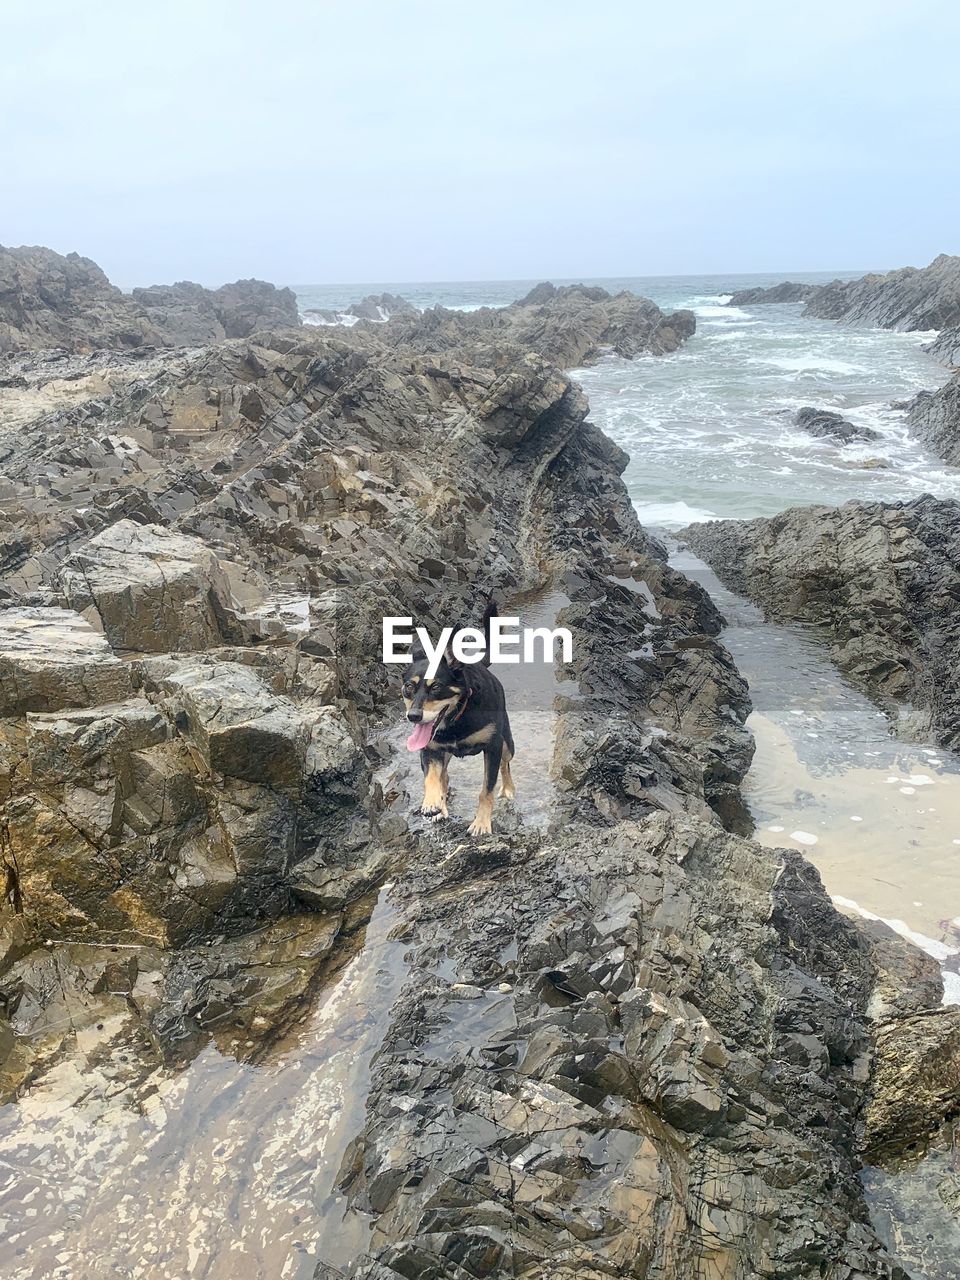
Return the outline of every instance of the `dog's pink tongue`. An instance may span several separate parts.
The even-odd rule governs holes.
[[[416,751],[421,750],[431,741],[435,727],[435,723],[420,721],[416,726],[407,739],[408,751]]]

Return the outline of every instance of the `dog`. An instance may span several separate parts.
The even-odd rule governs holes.
[[[490,620],[497,614],[493,600],[488,601],[483,626],[487,649],[481,663],[462,663],[447,649],[433,678],[427,678],[427,656],[413,652],[413,660],[403,673],[402,694],[408,721],[415,725],[406,743],[409,751],[419,751],[425,789],[420,813],[435,821],[447,819],[448,769],[451,756],[462,757],[484,753],[484,773],[477,811],[468,833],[475,837],[490,834],[496,782],[500,774],[500,797],[512,799],[516,795],[510,767],[514,754],[514,743],[510,727],[503,685],[489,668]]]

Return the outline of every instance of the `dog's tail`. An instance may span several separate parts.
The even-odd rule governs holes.
[[[491,620],[497,616],[497,605],[492,593],[487,599],[483,617],[482,628],[485,640],[485,650],[481,665],[490,667],[491,658]]]

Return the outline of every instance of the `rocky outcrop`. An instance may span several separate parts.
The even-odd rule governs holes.
[[[400,316],[387,327],[386,339],[420,351],[464,351],[479,364],[501,367],[512,348],[518,345],[566,368],[591,363],[607,352],[629,359],[644,353],[659,355],[675,352],[697,329],[694,314],[686,310],[665,314],[654,302],[625,291],[612,296],[604,289],[578,285],[557,287],[547,283],[537,286],[523,300],[502,308],[483,308],[471,312],[451,311],[438,307],[412,317]]]
[[[942,363],[953,368],[960,367],[960,325],[950,328],[945,328],[934,341],[926,345],[924,349]]]
[[[922,392],[909,404],[908,421],[910,426],[938,455],[951,465],[960,465],[960,372],[934,392]]]
[[[751,305],[804,302],[814,294],[820,286],[789,281],[785,281],[776,285],[767,287],[758,286],[732,291],[726,306],[739,307]]]
[[[960,257],[941,254],[925,268],[904,268],[883,274],[872,274],[850,281],[837,281],[819,288],[806,300],[804,314],[853,324],[912,331],[944,328],[960,324]]]
[[[384,323],[396,315],[419,315],[418,308],[401,296],[384,292],[377,295],[367,295],[358,301],[350,302],[340,309],[322,308],[308,308],[304,313],[310,323],[329,325],[341,324],[358,320],[370,321],[376,323]]]
[[[254,279],[235,281],[212,291],[192,282],[180,282],[169,286],[159,285],[134,289],[131,296],[162,333],[164,345],[181,346],[201,345],[227,338],[245,338],[256,330],[297,327],[301,324],[295,293],[289,288],[279,289],[270,283]]]
[[[17,422],[0,436],[0,691],[0,848],[7,891],[0,907],[3,1084],[35,1107],[44,1156],[63,1128],[45,1125],[44,1099],[122,1121],[93,1152],[68,1211],[84,1217],[86,1242],[106,1184],[129,1190],[129,1115],[180,1150],[236,1105],[251,1177],[270,1167],[244,1237],[223,1248],[224,1210],[165,1240],[164,1264],[186,1275],[201,1254],[229,1272],[281,1272],[301,1244],[323,1275],[444,1277],[759,1274],[903,1280],[871,1229],[859,1176],[858,1118],[869,1088],[876,1019],[912,1016],[940,995],[925,973],[887,963],[877,941],[840,917],[806,862],[744,840],[740,785],[751,758],[748,689],[721,642],[718,610],[641,529],[620,476],[628,459],[590,423],[584,393],[544,355],[668,350],[688,325],[631,296],[586,298],[575,290],[473,319],[441,311],[343,330],[263,332],[160,362],[57,362],[98,381],[62,403],[51,393],[32,417],[22,396],[48,386],[38,365],[16,363]],[[459,814],[440,827],[416,814],[419,762],[402,749],[395,673],[379,662],[383,615],[409,615],[430,627],[474,618],[487,590],[521,610],[540,597],[575,639],[572,660],[514,689],[510,705],[527,791],[497,805],[492,839],[467,839]],[[229,1074],[231,1059],[257,1062],[307,1013],[282,1062],[306,1056],[296,1083],[280,1078],[279,1120],[265,1142],[260,1102],[274,1072]],[[108,1244],[128,1266],[152,1266],[157,1243],[106,1211]],[[218,1195],[221,1145],[206,1164],[177,1166],[182,1194]],[[258,1246],[291,1198],[302,1208],[265,1268]],[[72,1238],[59,1252],[82,1274],[91,1254]],[[372,1226],[348,1252],[358,1209]],[[66,1138],[71,1171],[88,1147]],[[327,1076],[345,1052],[356,1074]]]
[[[242,280],[213,291],[189,282],[133,290],[128,296],[111,284],[101,269],[93,262],[74,253],[63,256],[42,247],[0,248],[0,353],[58,348],[80,352],[108,349],[128,350],[148,346],[197,346],[227,338],[245,337],[257,329],[298,327],[300,320],[294,293],[259,280]]]
[[[687,527],[683,535],[693,550],[712,566],[725,585],[757,602],[771,619],[809,624],[822,630],[835,662],[900,721],[907,735],[928,734],[949,748],[960,744],[960,566],[960,503],[924,496],[908,503],[883,504],[847,503],[838,508],[820,507],[794,508],[772,518],[746,522],[721,521]]]
[[[879,433],[870,428],[854,424],[835,412],[807,406],[797,411],[794,420],[797,426],[814,437],[834,440],[841,444],[845,444],[874,441],[881,438]]]
[[[100,268],[91,260],[74,253],[63,256],[43,247],[0,248],[0,353],[58,347],[90,351],[99,348],[133,348],[162,342],[162,335],[143,310],[110,283]]]

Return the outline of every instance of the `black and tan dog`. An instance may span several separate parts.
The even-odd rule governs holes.
[[[491,600],[484,617],[487,650],[482,663],[464,664],[447,649],[432,679],[427,676],[428,659],[415,653],[413,663],[404,671],[402,692],[408,718],[415,726],[407,741],[408,750],[419,751],[424,778],[424,798],[420,812],[436,821],[447,817],[448,767],[451,756],[461,757],[484,753],[484,774],[476,815],[468,833],[475,836],[490,834],[495,785],[499,772],[501,779],[500,797],[513,798],[515,791],[510,768],[514,747],[502,684],[486,665],[489,660],[490,620],[497,612]]]

